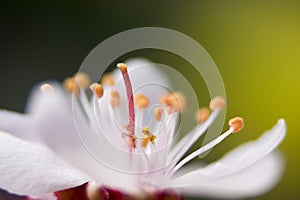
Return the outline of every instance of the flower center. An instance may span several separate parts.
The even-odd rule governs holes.
[[[191,160],[209,150],[233,133],[240,131],[243,127],[244,123],[242,118],[238,117],[234,118],[229,121],[229,130],[192,153],[184,157],[188,151],[206,132],[226,105],[225,100],[221,97],[215,97],[210,102],[209,107],[200,108],[196,113],[195,118],[198,124],[193,130],[178,141],[173,140],[178,120],[178,115],[186,106],[185,96],[179,92],[167,92],[164,90],[159,99],[159,104],[155,104],[154,100],[141,93],[133,94],[133,89],[127,66],[120,62],[117,66],[121,72],[126,92],[126,97],[118,92],[112,74],[107,74],[103,76],[101,82],[103,86],[98,83],[90,83],[89,77],[83,73],[78,73],[64,81],[64,85],[65,89],[78,97],[79,103],[79,107],[83,108],[83,113],[87,119],[87,124],[94,130],[100,132],[115,145],[120,149],[125,150],[130,153],[130,167],[135,165],[140,169],[148,170],[165,168],[163,174],[167,177],[171,176],[181,167]],[[90,100],[84,90],[89,86],[94,95]],[[45,92],[54,89],[49,85],[44,85],[40,88]],[[146,111],[150,113],[154,120],[150,119],[151,123],[145,123],[145,121],[150,115],[145,116]],[[124,108],[123,102],[128,102]]]

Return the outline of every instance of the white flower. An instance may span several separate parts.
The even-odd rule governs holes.
[[[184,107],[184,97],[179,93],[168,94],[160,88],[153,87],[141,88],[135,99],[135,107],[130,98],[131,91],[130,80],[132,81],[132,88],[136,89],[144,83],[156,82],[166,85],[166,81],[162,74],[154,67],[132,70],[130,66],[137,63],[128,63],[129,69],[128,73],[125,65],[119,65],[120,71],[116,71],[111,77],[107,76],[102,86],[98,84],[91,84],[93,95],[89,101],[83,88],[89,85],[88,78],[81,74],[77,74],[76,79],[78,86],[73,85],[74,79],[65,80],[65,87],[78,95],[79,101],[71,100],[71,96],[57,85],[53,84],[46,84],[34,91],[25,115],[2,110],[0,115],[0,188],[15,194],[37,197],[78,186],[89,182],[88,191],[90,199],[101,187],[115,189],[124,193],[138,196],[171,189],[184,194],[206,196],[217,198],[241,198],[259,195],[271,189],[277,182],[281,176],[283,169],[283,162],[279,153],[274,151],[284,138],[286,130],[284,119],[279,120],[272,130],[266,132],[258,140],[246,143],[230,152],[218,161],[204,167],[196,164],[182,168],[182,166],[192,159],[212,148],[232,133],[238,131],[243,125],[242,118],[234,118],[230,123],[229,130],[214,140],[188,156],[184,157],[186,153],[195,142],[202,136],[213,122],[225,104],[221,98],[213,99],[210,106],[212,113],[207,109],[200,110],[199,125],[178,142],[174,141],[174,134],[178,117],[178,112]],[[151,121],[145,127],[145,109],[151,109],[155,120]],[[162,95],[161,101],[162,107],[151,107],[157,100],[157,95]],[[121,70],[125,84],[120,78]],[[143,61],[135,61],[140,65]],[[118,80],[119,86],[114,84]]]

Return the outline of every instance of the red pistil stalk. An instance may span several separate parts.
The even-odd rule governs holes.
[[[128,128],[129,136],[131,136],[134,143],[135,143],[134,132],[135,134],[135,122],[134,105],[134,99],[133,95],[131,82],[127,71],[127,67],[125,64],[121,63],[120,62],[117,66],[119,67],[123,77],[125,83],[127,95],[128,101],[129,119],[129,123]]]

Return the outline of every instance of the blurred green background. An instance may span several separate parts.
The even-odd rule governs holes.
[[[0,40],[0,89],[1,93],[0,102],[0,107],[13,110],[22,111],[31,88],[36,83],[43,80],[51,79],[62,80],[76,72],[82,61],[89,52],[103,40],[119,32],[136,27],[153,26],[170,28],[188,35],[199,42],[207,51],[216,63],[223,77],[227,93],[228,106],[227,113],[228,118],[237,115],[243,116],[247,125],[243,132],[217,146],[206,160],[213,161],[238,144],[257,137],[265,130],[271,128],[280,117],[285,118],[288,128],[288,134],[280,149],[284,152],[286,159],[286,172],[281,182],[270,192],[256,199],[300,199],[299,144],[298,121],[299,117],[298,108],[300,78],[300,1],[282,0],[271,1],[178,1],[166,2],[144,1],[113,2],[105,1],[16,1],[8,3],[1,3],[0,18],[1,27]],[[179,66],[179,61],[168,59],[168,55],[158,56],[149,52],[148,57],[158,62]],[[142,51],[137,55],[143,55]],[[203,97],[207,103],[207,97]]]

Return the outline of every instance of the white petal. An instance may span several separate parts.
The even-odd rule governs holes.
[[[76,138],[72,112],[72,102],[70,96],[67,96],[60,86],[56,84],[52,84],[54,89],[53,91],[50,91],[45,94],[38,87],[33,91],[28,103],[27,109],[28,113],[33,116],[34,120],[34,130],[39,136],[43,138],[44,143],[51,148],[58,150],[57,148],[62,148],[61,150],[63,151],[64,146],[70,144],[76,144]]]
[[[230,152],[221,159],[215,163],[213,163],[201,169],[193,171],[171,181],[173,185],[181,186],[185,186],[200,185],[209,183],[209,181],[220,179],[224,177],[230,177],[248,170],[255,164],[266,157],[271,152],[279,145],[285,136],[286,128],[284,120],[279,120],[276,126],[272,130],[268,131],[260,137],[257,141],[253,142],[249,142],[237,148]],[[281,168],[278,159],[276,159],[276,165],[272,162],[275,166],[272,166],[274,170],[273,176],[278,178],[281,173]],[[260,178],[260,173],[255,176],[255,172],[253,175],[258,181]],[[269,181],[270,184],[265,187],[269,188],[273,181]],[[266,169],[260,172],[265,173]],[[278,174],[278,176],[275,174],[275,170]],[[248,182],[246,179],[244,181]],[[276,166],[279,166],[277,169]],[[243,188],[243,185],[240,186]],[[274,158],[270,160],[274,160]]]
[[[34,130],[42,139],[42,143],[51,149],[56,153],[62,158],[83,171],[90,168],[90,167],[95,161],[87,152],[80,141],[79,136],[76,130],[74,122],[72,107],[72,102],[71,97],[64,92],[60,86],[52,84],[54,90],[48,93],[42,93],[38,86],[37,89],[33,91],[33,94],[30,99],[29,104],[27,108],[28,112],[33,115],[34,121]],[[74,105],[77,113],[83,113],[78,106],[77,108],[75,103]],[[85,160],[87,162],[83,162],[81,156],[88,156]],[[88,162],[89,158],[92,161]],[[85,119],[82,116],[81,119]]]
[[[0,130],[13,134],[23,139],[27,139],[35,141],[36,139],[34,135],[33,134],[33,118],[31,115],[8,111],[4,110],[0,110]]]
[[[161,69],[149,60],[142,58],[136,58],[134,59],[130,59],[125,61],[128,67],[128,71],[130,76],[132,80],[132,85],[136,88],[146,83],[151,83],[155,81],[155,83],[158,83],[162,85],[167,86],[169,85],[169,81],[167,77],[163,74]],[[120,79],[121,79],[121,74],[119,70],[118,69],[113,72],[115,78]]]
[[[143,93],[148,97],[150,101],[150,105],[157,103],[159,103],[159,98],[166,93],[167,89],[170,89],[170,83],[167,78],[162,72],[159,67],[149,61],[145,59],[140,58],[138,59],[132,59],[125,61],[128,67],[129,77],[130,75],[133,91],[133,93]],[[121,72],[117,69],[112,73],[117,83],[116,87],[119,92],[126,91],[124,83],[121,76]]]
[[[195,128],[177,143],[174,147],[170,153],[169,157],[168,155],[169,162],[173,162],[174,164],[178,163],[178,162],[192,146],[207,130],[214,122],[215,120],[219,115],[220,111],[219,110],[215,110],[217,111],[212,112],[208,119],[203,123],[199,125]]]
[[[43,93],[40,88],[41,83],[37,85],[32,91],[29,100],[27,104],[26,109],[27,114],[24,114],[2,110],[0,112],[0,130],[8,132],[20,138],[24,139],[28,141],[32,141],[40,143],[46,143],[51,146],[54,139],[56,144],[59,142],[63,142],[67,139],[68,135],[62,133],[71,132],[69,131],[74,127],[72,124],[71,105],[71,100],[67,96],[63,90],[59,87],[57,83],[53,83],[54,90],[46,93]],[[61,140],[56,140],[59,136]]]
[[[72,102],[71,98],[65,94],[59,86],[53,85],[54,89],[53,93],[44,94],[37,90],[34,94],[28,111],[34,115],[34,123],[37,133],[41,135],[45,144],[58,155],[69,163],[89,175],[93,180],[102,182],[111,187],[121,187],[127,189],[133,188],[132,183],[135,179],[130,179],[128,174],[118,172],[110,168],[105,166],[100,162],[94,158],[94,152],[89,153],[79,137],[77,129],[81,129],[87,133],[91,134],[91,129],[87,127],[86,121],[82,121],[85,119],[82,112],[75,102]],[[107,153],[109,149],[105,150],[97,151],[114,159],[118,160],[118,158],[114,157]],[[75,127],[74,116],[81,122],[77,124],[77,128]],[[104,148],[100,143],[96,146],[100,148]],[[123,184],[126,179],[128,184]],[[75,110],[72,110],[72,105],[74,106]],[[93,138],[86,138],[89,140],[93,140]]]
[[[258,140],[253,142],[249,142],[237,148],[230,152],[225,156],[218,162],[227,168],[226,173],[234,172],[249,166],[260,160],[272,151],[281,143],[285,136],[286,132],[286,127],[285,123],[282,118],[272,129],[264,133]],[[216,175],[217,171],[212,171],[209,173]],[[221,171],[221,175],[225,175],[223,173]]]
[[[236,173],[221,177],[217,178],[213,178],[205,181],[201,180],[201,179],[206,177],[199,176],[195,176],[193,181],[188,184],[177,186],[182,192],[189,195],[206,196],[221,199],[236,199],[252,197],[260,195],[267,192],[275,186],[281,178],[283,170],[283,161],[282,157],[279,153],[275,152],[270,154],[253,165],[240,171]]]
[[[0,130],[4,130],[28,141],[33,141],[48,147],[63,159],[67,161],[71,164],[97,179],[98,172],[95,163],[98,164],[86,150],[81,143],[76,130],[73,117],[71,97],[56,83],[52,83],[54,90],[44,93],[40,90],[40,85],[37,85],[33,90],[30,96],[26,110],[30,114],[18,114],[13,112],[3,111],[0,112]]]
[[[83,184],[89,180],[87,176],[74,168],[69,166],[61,160],[54,154],[44,147],[26,142],[4,132],[0,132],[0,170],[1,176],[0,183],[0,187],[13,193],[21,195],[40,196],[44,194],[77,186]]]
[[[272,151],[280,144],[284,137],[286,132],[286,128],[285,123],[283,119],[280,119],[273,129],[268,131],[261,136],[258,140],[253,142],[249,142],[240,146],[236,148],[232,151],[226,154],[223,158],[216,162],[211,164],[206,167],[190,173],[183,176],[178,179],[187,181],[192,178],[193,180],[193,174],[197,174],[200,173],[206,176],[211,177],[217,177],[226,175],[232,173],[234,173],[242,169],[250,166],[258,161],[267,155]]]

